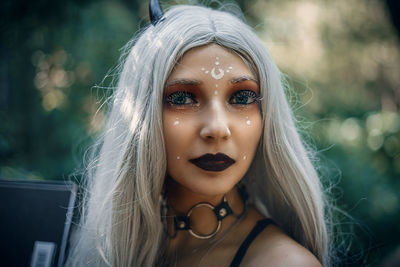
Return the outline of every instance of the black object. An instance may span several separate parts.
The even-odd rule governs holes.
[[[233,213],[233,212],[226,199],[225,194],[220,204],[215,207],[208,203],[204,202],[199,203],[193,206],[184,216],[180,216],[176,215],[174,216],[174,220],[175,232],[179,230],[188,230],[191,235],[197,238],[202,239],[208,239],[214,236],[220,229],[222,220],[226,217]],[[203,234],[197,233],[191,229],[190,222],[190,216],[193,210],[199,207],[207,207],[212,210],[216,217],[217,225],[215,229],[210,233],[205,235]]]
[[[201,202],[195,205],[189,209],[185,215],[173,215],[174,225],[175,230],[173,234],[169,233],[169,231],[165,228],[167,234],[169,238],[175,238],[178,230],[186,230],[194,237],[200,239],[207,239],[211,238],[217,234],[220,229],[223,219],[229,215],[234,214],[226,199],[226,195],[224,195],[222,201],[215,207],[207,202]],[[190,226],[190,217],[194,209],[199,208],[200,207],[206,207],[213,211],[213,212],[216,217],[216,221],[217,223],[215,229],[211,232],[207,234],[196,233]],[[244,206],[243,212],[235,217],[240,218],[247,212],[247,206],[248,194],[244,185],[245,184],[238,183],[237,187]],[[169,208],[173,210],[168,204],[164,197],[160,208],[161,222],[165,225],[167,224],[166,220]],[[165,197],[165,192],[163,194]]]
[[[162,20],[164,14],[163,13],[159,0],[150,0],[149,5],[149,9],[150,19],[153,26],[154,26],[159,22]]]
[[[76,196],[77,186],[72,183],[66,182],[19,181],[10,181],[0,180],[0,260],[2,266],[62,266],[65,257],[65,253],[70,230],[71,223]]]
[[[397,0],[386,0],[386,7],[388,12],[389,12],[391,20],[393,24],[397,31],[397,37],[400,38],[400,2]]]
[[[243,242],[236,253],[230,265],[230,267],[238,267],[243,259],[243,258],[249,247],[254,240],[260,232],[261,233],[268,225],[276,223],[272,220],[267,218],[268,219],[263,219],[258,221],[252,230]]]

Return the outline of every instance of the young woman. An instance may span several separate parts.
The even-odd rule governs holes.
[[[163,15],[159,4],[152,3],[151,14],[152,24],[128,44],[117,87],[113,95],[108,121],[88,169],[85,200],[80,226],[72,239],[71,250],[67,265],[77,266],[318,266],[330,264],[329,242],[326,225],[324,198],[319,179],[296,129],[291,111],[285,97],[280,73],[261,42],[247,25],[232,14],[197,6],[175,6]]]

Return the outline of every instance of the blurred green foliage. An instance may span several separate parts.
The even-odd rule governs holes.
[[[302,133],[317,149],[321,176],[337,186],[331,192],[338,206],[349,213],[353,219],[337,214],[338,223],[344,225],[341,235],[353,240],[348,252],[349,259],[342,265],[376,265],[400,245],[400,210],[399,205],[400,175],[400,53],[398,38],[389,18],[384,2],[376,0],[333,1],[254,0],[238,2],[247,19],[270,50],[273,57],[281,69],[288,74],[288,83],[294,90],[288,93]],[[0,5],[0,28],[0,177],[8,179],[66,179],[82,161],[84,151],[102,127],[105,115],[101,104],[112,91],[107,87],[113,78],[105,75],[118,61],[121,47],[143,27],[148,24],[147,1],[96,1],[92,0],[54,1],[20,1],[2,1]],[[164,6],[177,4],[166,0]]]

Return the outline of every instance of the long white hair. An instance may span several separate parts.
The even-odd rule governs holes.
[[[103,133],[95,146],[93,158],[88,165],[85,179],[83,205],[79,227],[71,239],[71,248],[67,265],[72,266],[152,266],[162,261],[166,240],[163,231],[160,216],[160,197],[166,172],[166,154],[162,128],[162,112],[164,84],[176,63],[189,49],[211,43],[215,43],[236,53],[247,63],[259,80],[263,126],[262,138],[252,165],[243,180],[247,187],[253,203],[266,216],[271,217],[288,235],[307,248],[325,265],[329,265],[329,244],[324,209],[324,196],[318,176],[310,160],[311,156],[301,141],[285,96],[281,75],[261,41],[245,23],[232,14],[203,7],[182,5],[171,8],[164,16],[164,20],[154,26],[147,27],[139,36],[128,43],[122,60],[118,83],[111,99],[108,120]]]

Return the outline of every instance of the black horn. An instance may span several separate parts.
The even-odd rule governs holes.
[[[160,21],[161,21],[164,14],[161,7],[160,2],[157,0],[150,0],[149,4],[149,8],[150,18],[152,25],[154,26]]]

